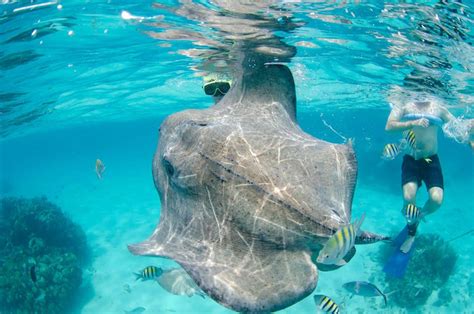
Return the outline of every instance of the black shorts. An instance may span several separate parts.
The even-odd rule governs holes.
[[[402,168],[402,186],[409,182],[416,182],[419,188],[423,180],[428,190],[433,187],[438,187],[444,190],[444,183],[442,171],[438,155],[429,156],[429,157],[416,160],[410,155],[405,155],[403,159]]]

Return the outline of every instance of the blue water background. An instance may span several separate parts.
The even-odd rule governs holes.
[[[153,282],[135,283],[133,273],[148,265],[171,266],[172,262],[164,259],[130,255],[125,245],[142,241],[152,233],[160,216],[160,202],[152,181],[151,164],[158,139],[158,127],[168,114],[190,108],[205,108],[213,103],[201,90],[201,80],[191,68],[199,63],[184,56],[178,52],[190,48],[189,42],[173,41],[171,47],[160,47],[156,41],[143,33],[153,28],[120,20],[120,12],[125,9],[137,15],[151,16],[158,13],[146,5],[120,1],[109,3],[98,1],[88,3],[76,2],[59,12],[35,11],[2,23],[0,59],[12,53],[33,50],[37,57],[20,65],[4,65],[0,74],[2,93],[17,93],[15,101],[2,103],[2,138],[0,142],[1,195],[32,197],[43,195],[58,205],[85,230],[94,255],[93,265],[87,272],[76,306],[77,311],[88,313],[110,312],[119,313],[142,305],[150,313],[167,311],[179,313],[222,313],[231,312],[209,299],[172,296]],[[289,65],[295,77],[298,101],[298,120],[302,128],[313,136],[332,142],[343,143],[343,138],[353,138],[359,164],[359,173],[353,207],[353,219],[365,214],[364,230],[393,235],[403,227],[400,179],[401,156],[391,162],[380,159],[384,144],[399,141],[400,134],[388,134],[384,129],[389,110],[387,91],[394,85],[401,85],[402,79],[411,69],[402,58],[385,58],[389,43],[367,35],[372,31],[384,37],[405,23],[397,20],[388,23],[394,29],[388,30],[380,20],[356,5],[349,11],[336,10],[343,18],[351,19],[350,11],[358,17],[353,28],[314,21],[306,28],[296,31],[287,41],[309,40],[318,42],[317,50],[298,47],[298,54]],[[474,158],[471,148],[445,137],[440,131],[439,153],[445,178],[445,200],[443,206],[420,227],[420,232],[436,233],[447,240],[472,228],[474,221],[472,196],[474,192],[473,172]],[[385,312],[382,299],[347,298],[347,293],[340,288],[345,281],[371,280],[385,291],[381,267],[375,260],[380,244],[358,247],[358,253],[347,266],[331,273],[321,273],[316,291],[344,301],[346,312]],[[471,312],[474,289],[472,261],[473,234],[452,243],[459,257],[454,274],[447,284],[454,298],[451,303],[436,307],[429,305],[417,312]],[[455,115],[471,115],[472,76],[453,75],[451,82],[454,93],[447,100]],[[73,26],[56,25],[57,29],[53,34],[4,43],[24,31],[29,34],[49,18],[63,18]],[[472,64],[472,52],[459,45],[464,54],[446,56],[454,58],[455,74],[471,74],[460,65]],[[315,306],[311,296],[281,313],[313,313]],[[106,165],[103,181],[97,179],[94,168],[97,157]],[[349,39],[347,44],[339,45],[314,39],[318,37]],[[379,12],[383,7],[375,0],[368,7]],[[170,20],[196,27],[193,23],[171,16]],[[418,205],[422,205],[427,196],[422,187]],[[130,285],[132,293],[124,291],[123,285]],[[340,134],[335,134],[326,123]]]

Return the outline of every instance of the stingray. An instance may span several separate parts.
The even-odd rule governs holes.
[[[315,289],[318,279],[318,268],[314,261],[325,242],[342,226],[350,223],[352,202],[357,173],[357,164],[352,144],[333,144],[314,137],[304,132],[297,124],[295,86],[292,74],[285,65],[263,64],[246,67],[235,75],[233,85],[225,97],[212,107],[202,110],[188,110],[171,115],[161,124],[159,143],[153,162],[153,178],[161,200],[160,221],[152,235],[145,241],[128,247],[133,254],[171,258],[180,264],[203,291],[222,305],[239,312],[267,312],[280,310],[293,304],[307,296]]]

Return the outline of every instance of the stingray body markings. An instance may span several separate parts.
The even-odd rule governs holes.
[[[237,177],[237,180],[241,180],[247,184],[246,186],[249,186],[266,196],[274,202],[282,207],[293,211],[298,212],[303,214],[301,209],[299,209],[279,198],[275,194],[271,192],[266,190],[262,185],[256,183],[245,177],[229,167],[211,158],[200,152],[199,153],[202,157],[219,166],[226,172],[233,176]],[[316,221],[312,221],[309,217],[306,217],[309,222],[319,226],[322,231],[317,234],[310,232],[311,235],[324,237],[325,236],[331,235],[338,230],[328,227],[322,223]],[[214,172],[213,173],[223,182],[229,181],[220,175]],[[304,234],[299,234],[302,236]]]

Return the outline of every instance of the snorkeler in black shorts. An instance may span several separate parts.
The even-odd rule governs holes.
[[[436,101],[429,99],[427,100],[415,100],[393,108],[387,121],[386,128],[387,131],[411,131],[413,135],[413,144],[410,150],[409,154],[405,155],[402,167],[402,187],[404,203],[402,212],[407,220],[408,237],[402,245],[400,250],[405,253],[410,250],[413,242],[417,227],[421,218],[434,212],[440,207],[443,201],[444,191],[444,185],[442,171],[437,153],[438,147],[437,133],[442,124],[454,120],[454,117],[446,108]],[[417,205],[417,192],[423,181],[426,185],[428,194],[428,198],[422,207]]]
[[[421,187],[423,181],[424,182],[428,192],[433,186],[444,190],[444,181],[441,166],[438,155],[434,155],[416,160],[411,155],[405,155],[403,159],[402,168],[402,189],[408,182],[416,182],[418,187]],[[408,233],[411,237],[415,235],[418,226],[418,222],[413,224],[408,224]]]

